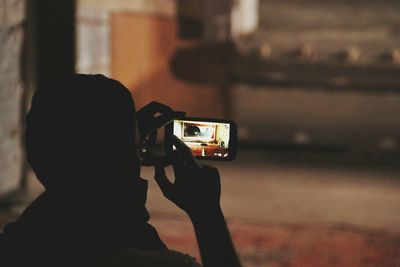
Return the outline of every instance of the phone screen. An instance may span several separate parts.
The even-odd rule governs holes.
[[[221,159],[230,160],[234,158],[233,142],[236,137],[233,133],[236,131],[234,123],[229,121],[210,121],[194,119],[184,119],[180,120],[173,120],[172,133],[174,135],[184,142],[192,151],[195,156],[199,158],[210,159]],[[174,151],[177,148],[173,147]]]

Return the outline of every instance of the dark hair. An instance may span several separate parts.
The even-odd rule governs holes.
[[[95,165],[104,172],[107,167],[111,170],[128,152],[135,137],[135,110],[134,103],[129,90],[120,83],[101,75],[89,75],[77,74],[65,80],[50,84],[38,90],[33,97],[32,106],[27,116],[26,135],[26,142],[28,159],[41,182],[47,187],[52,184],[61,182],[62,178],[57,178],[57,181],[50,180],[49,176],[55,176],[53,169],[57,171],[57,177],[64,175],[59,170],[72,170],[76,176],[78,168],[81,173],[88,171],[92,172]]]

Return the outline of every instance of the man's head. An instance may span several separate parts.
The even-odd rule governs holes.
[[[26,141],[28,160],[43,185],[47,188],[77,184],[81,185],[93,183],[108,183],[104,180],[108,175],[116,177],[126,171],[128,156],[131,150],[135,136],[136,117],[134,104],[130,93],[123,85],[116,81],[100,75],[74,75],[68,79],[54,83],[39,89],[35,94],[32,101],[32,106],[27,116]],[[75,177],[79,177],[80,181],[74,181]],[[90,181],[94,177],[98,177],[96,181]]]

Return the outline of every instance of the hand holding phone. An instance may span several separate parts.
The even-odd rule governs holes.
[[[191,217],[195,217],[205,215],[209,212],[220,210],[220,198],[221,192],[220,177],[217,169],[211,166],[205,165],[200,162],[194,157],[190,148],[182,141],[176,137],[172,136],[169,141],[177,148],[170,154],[175,176],[175,180],[172,184],[167,178],[163,166],[156,166],[155,171],[155,179],[166,198],[170,200],[187,213]]]
[[[168,106],[157,102],[152,102],[137,112],[137,139],[135,142],[139,152],[138,156],[143,166],[158,165],[169,165],[168,155],[177,148],[168,141],[173,135],[182,141],[189,147],[196,158],[214,160],[232,160],[236,157],[237,137],[237,132],[236,125],[233,121],[227,120],[197,118],[189,117],[185,117],[185,112],[175,111]],[[153,148],[156,142],[157,134],[157,129],[161,127],[166,124],[165,130],[165,149],[166,155],[157,155],[153,153]]]
[[[241,265],[231,239],[220,204],[221,188],[220,177],[217,169],[211,166],[204,165],[193,156],[192,151],[183,141],[176,137],[172,136],[170,140],[172,145],[176,147],[176,150],[172,152],[173,158],[173,165],[175,176],[175,182],[169,182],[163,167],[156,166],[155,178],[165,197],[169,199],[188,214],[193,224],[202,259],[204,266],[221,266],[240,267]]]
[[[166,124],[174,120],[185,116],[185,112],[179,112],[175,111],[167,105],[156,102],[152,102],[145,106],[137,112],[137,130],[136,134],[137,140],[135,140],[136,145],[139,150],[139,157],[143,166],[147,166],[159,164],[167,165],[169,164],[166,156],[154,155],[152,150],[156,142],[157,136],[157,130]]]

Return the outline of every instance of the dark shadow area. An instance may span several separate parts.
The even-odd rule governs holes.
[[[142,250],[166,248],[154,230],[148,223],[149,216],[144,206],[146,199],[147,183],[139,177],[140,167],[138,159],[129,160],[128,156],[134,146],[135,132],[135,109],[129,91],[119,83],[100,75],[76,75],[71,78],[48,84],[36,92],[32,101],[32,106],[27,116],[26,135],[27,157],[41,184],[45,187],[45,191],[28,207],[16,221],[6,226],[0,240],[1,266],[68,266],[72,264],[94,264],[101,256],[102,251],[109,251],[122,246],[128,246]]]

